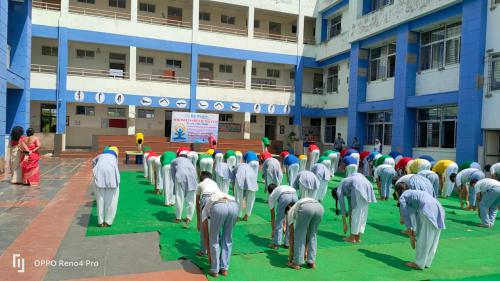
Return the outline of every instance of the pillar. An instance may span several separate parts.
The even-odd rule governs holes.
[[[136,118],[136,107],[133,105],[129,105],[128,108],[128,116],[127,123],[128,131],[128,135],[135,135],[136,133],[136,128],[135,124]]]
[[[57,72],[56,105],[57,112],[56,114],[57,118],[56,125],[56,131],[54,149],[55,154],[58,155],[60,152],[65,150],[65,139],[66,119],[67,111],[66,113],[67,93],[67,78],[68,56],[68,48],[67,29],[59,26],[58,34],[59,32],[58,43],[58,59]]]
[[[360,47],[360,42],[355,42],[351,44],[350,60],[349,87],[348,125],[349,124],[348,128],[347,143],[352,143],[353,137],[358,137],[358,138],[362,147],[366,141],[366,114],[358,112],[358,104],[365,102],[366,98],[368,67],[368,52]]]
[[[130,66],[129,67],[130,81],[134,81],[136,80],[137,66],[137,48],[134,46],[130,46],[129,62]]]
[[[67,15],[69,12],[69,0],[61,0],[61,14],[63,15]]]
[[[322,31],[322,19],[321,14],[318,14],[318,17],[316,18],[315,31],[315,39],[316,43],[318,43],[322,41],[322,35],[321,37]]]
[[[397,151],[407,156],[412,156],[413,150],[415,139],[416,109],[406,108],[407,96],[415,96],[416,86],[417,60],[418,48],[418,35],[410,31],[408,22],[399,26],[397,30],[396,50],[395,84],[394,89],[393,112],[392,135],[392,150]]]
[[[193,0],[192,31],[191,54],[191,61],[190,84],[190,112],[196,112],[197,106],[197,91],[198,69],[198,41],[197,39],[199,27],[199,0]]]
[[[247,90],[251,89],[252,73],[252,60],[246,60],[245,71],[245,87]]]
[[[8,0],[0,0],[0,174],[4,174],[4,167],[5,147],[4,145],[6,137],[6,106],[7,84],[6,78],[7,72],[6,67],[7,63],[7,45],[8,6]]]
[[[254,32],[254,28],[255,10],[253,4],[250,4],[249,8],[248,6],[248,38],[253,38]]]
[[[327,41],[328,39],[328,19],[319,19],[321,20],[321,24],[320,37],[321,42]]]
[[[457,162],[474,161],[478,161],[478,149],[482,144],[481,114],[482,108],[483,87],[484,73],[485,47],[486,26],[487,12],[487,0],[464,0],[462,5],[463,9],[462,14],[461,42],[459,90],[458,97],[458,108],[456,158]]]
[[[243,133],[244,133],[243,137],[245,140],[249,140],[251,136],[251,113],[249,112],[245,112],[244,115],[244,120]]]
[[[303,57],[301,56],[297,56],[297,63],[295,66],[294,92],[295,94],[295,103],[293,109],[293,125],[300,126],[301,126],[302,112],[302,96],[303,78],[304,74]],[[299,131],[301,131],[300,128]]]
[[[297,26],[297,43],[299,46],[303,45],[304,39],[304,16],[302,12],[301,12],[302,10],[299,11]]]
[[[138,19],[138,0],[131,0],[131,21],[132,23],[136,23]]]

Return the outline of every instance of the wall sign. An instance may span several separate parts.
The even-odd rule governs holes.
[[[241,124],[233,123],[219,123],[219,132],[238,133],[242,132],[242,128]]]
[[[203,110],[208,109],[209,105],[209,103],[207,101],[201,100],[198,103],[198,107]]]
[[[158,102],[161,107],[168,107],[170,104],[170,102],[168,98],[160,98]]]
[[[77,91],[74,93],[74,97],[75,101],[79,102],[83,102],[85,97],[85,95],[83,91]]]
[[[240,104],[236,103],[232,103],[231,106],[231,110],[234,111],[239,111],[240,109]]]
[[[124,95],[121,93],[119,93],[115,95],[115,103],[119,105],[123,104],[124,102]]]
[[[255,104],[253,108],[255,113],[260,113],[261,111],[261,105],[259,104]]]
[[[104,103],[105,99],[105,94],[101,92],[98,92],[97,94],[96,92],[95,99],[98,104],[100,104]]]
[[[187,102],[185,100],[181,99],[182,100],[178,100],[176,103],[176,106],[179,108],[185,108],[187,106]]]
[[[194,143],[208,143],[208,137],[212,135],[217,139],[218,138],[219,120],[219,115],[217,114],[182,112],[172,112],[171,138],[171,142]]]
[[[148,97],[142,97],[140,101],[143,106],[150,106],[152,103],[152,99]]]

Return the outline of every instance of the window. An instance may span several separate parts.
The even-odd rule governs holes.
[[[153,110],[142,109],[138,109],[137,112],[138,119],[139,118],[144,118],[151,119],[155,118],[155,111]]]
[[[492,6],[495,5],[500,5],[500,0],[492,0],[493,2],[492,1]]]
[[[40,122],[41,128],[41,132],[44,133],[55,133],[56,131],[56,127],[57,119],[56,115],[57,111],[56,109],[56,105],[52,104],[41,104],[41,124]]]
[[[58,52],[58,47],[44,46],[42,46],[42,55],[45,56],[57,56]]]
[[[109,7],[124,8],[126,8],[126,0],[109,0]]]
[[[330,30],[329,37],[331,38],[340,35],[342,30],[341,25],[342,16],[340,15],[330,20]]]
[[[166,66],[170,68],[182,68],[182,62],[181,60],[167,59],[166,62]]]
[[[221,23],[230,24],[235,25],[235,16],[221,15]]]
[[[449,106],[447,107],[436,107],[417,110],[417,122],[416,145],[419,147],[429,147],[452,148],[456,148],[456,134],[457,112],[457,106]]]
[[[76,115],[94,116],[95,116],[95,107],[93,106],[76,106]]]
[[[328,67],[327,78],[327,92],[330,93],[334,93],[338,92],[339,78],[339,67],[340,66],[336,65],[329,68]]]
[[[254,28],[260,28],[260,20],[254,20]]]
[[[139,11],[144,12],[155,13],[155,4],[145,3],[140,3],[139,6]]]
[[[168,18],[169,19],[177,20],[181,21],[182,19],[182,8],[172,7],[169,6],[167,10]]]
[[[293,117],[289,117],[289,122],[288,123],[289,125],[293,125]]]
[[[313,94],[319,94],[319,95],[323,94],[323,73],[314,73],[313,82]]]
[[[280,77],[280,70],[276,69],[267,69],[267,77],[278,78]]]
[[[94,59],[95,55],[95,51],[91,50],[87,50],[77,49],[76,52],[76,56],[77,58],[86,59]]]
[[[269,33],[272,34],[281,35],[281,23],[273,22],[269,22]]]
[[[461,27],[461,23],[456,23],[451,25],[447,25],[431,31],[425,32],[421,34],[420,61],[420,70],[434,69],[438,69],[448,65],[456,64],[460,62]]]
[[[379,139],[383,145],[391,145],[392,133],[392,112],[378,112],[374,113],[367,113],[367,135],[366,144],[375,144],[375,139]]]
[[[139,56],[139,59],[138,60],[140,64],[142,64],[153,65],[154,63],[154,58],[152,57],[143,56]]]
[[[381,9],[385,7],[385,6],[392,5],[394,2],[394,0],[371,0],[371,7],[370,11],[376,11]]]
[[[108,108],[108,116],[111,117],[126,117],[126,115],[125,108],[109,107]]]
[[[219,67],[219,72],[224,73],[232,73],[232,65],[230,65],[220,64]]]
[[[290,71],[290,77],[288,77],[292,80],[296,79],[295,78],[295,71]]]
[[[219,121],[222,122],[233,122],[233,115],[231,114],[219,114]]]
[[[396,45],[392,43],[376,48],[370,50],[370,64],[369,69],[370,73],[369,77],[371,81],[393,77],[395,72],[395,57]]]
[[[78,2],[88,4],[95,4],[95,0],[78,0]]]
[[[252,74],[251,75],[253,76],[257,75],[257,71],[255,67],[252,67]],[[247,73],[246,72],[246,70],[244,66],[243,68],[243,74]]]
[[[292,25],[292,30],[290,31],[294,34],[298,33],[297,32],[297,25],[293,24],[295,25]]]
[[[326,118],[325,132],[324,133],[325,139],[325,143],[334,143],[334,142],[336,135],[336,118]]]
[[[206,12],[200,12],[199,15],[199,20],[206,21],[210,21],[210,13]]]
[[[257,116],[255,115],[251,115],[250,119],[250,123],[257,123]]]
[[[491,55],[490,59],[489,68],[490,68],[489,73],[489,90],[491,91],[500,90],[500,53],[495,54]]]
[[[311,118],[310,121],[310,126],[312,126],[316,127],[321,126],[321,118]]]

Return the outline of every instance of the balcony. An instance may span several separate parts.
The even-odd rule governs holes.
[[[241,89],[245,88],[245,84],[244,82],[228,80],[222,80],[202,79],[198,79],[198,85],[201,86],[217,87],[226,88],[230,88]]]
[[[203,24],[199,23],[199,29],[203,31],[204,31],[229,34],[241,36],[247,36],[248,32],[248,30],[247,29],[237,28],[233,28],[229,27],[212,25]]]
[[[251,85],[251,89],[267,91],[287,92],[293,92],[294,90],[294,86],[288,85],[276,85],[266,84],[256,83],[252,83]]]
[[[281,41],[286,42],[296,43],[297,42],[297,38],[296,37],[279,34],[270,33],[258,32],[254,32],[254,38],[264,39]]]
[[[303,90],[303,94],[321,95],[324,95],[325,92],[323,88],[316,88],[312,89],[305,89]]]
[[[57,66],[53,65],[32,64],[31,64],[31,72],[37,73],[41,73],[54,74],[57,72]]]
[[[186,77],[178,77],[166,75],[158,75],[141,73],[137,73],[136,76],[136,80],[143,81],[160,82],[164,83],[183,84],[189,84],[190,82],[190,78]]]
[[[138,15],[138,21],[144,23],[158,25],[163,25],[179,27],[186,28],[191,28],[191,22],[171,19],[165,18],[154,17],[142,15]]]
[[[107,10],[97,9],[79,6],[74,5],[70,5],[69,8],[69,12],[72,13],[85,15],[110,18],[121,20],[130,20],[131,16],[130,13],[120,12],[119,11]]]
[[[67,71],[67,75],[70,76],[96,77],[106,78],[119,79],[128,79],[129,77],[129,73],[118,69],[105,69],[107,70],[101,69],[92,69],[72,67],[68,67]]]
[[[33,1],[32,3],[32,7],[37,9],[48,10],[60,11],[61,6],[60,3],[51,3],[43,1]]]

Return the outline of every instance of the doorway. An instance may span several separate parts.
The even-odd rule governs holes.
[[[277,117],[275,116],[266,116],[265,119],[265,136],[270,140],[276,140],[277,122]]]
[[[126,54],[113,53],[109,53],[109,62],[110,76],[124,78],[126,70]]]
[[[500,131],[496,131],[488,130],[490,131],[485,131],[485,140],[484,157],[485,165],[488,164],[493,164],[499,162],[500,162]]]
[[[172,112],[170,111],[166,111],[165,114],[165,137],[170,138],[171,134],[172,118]]]

